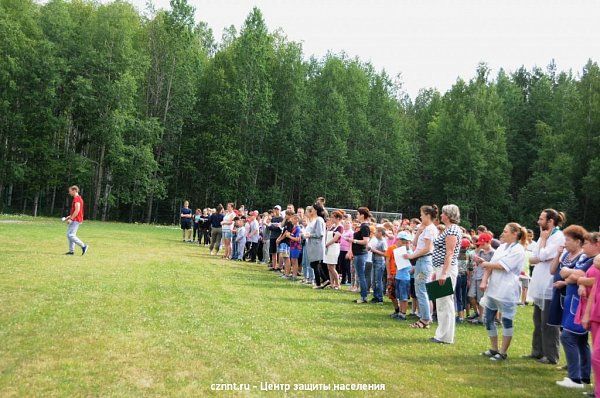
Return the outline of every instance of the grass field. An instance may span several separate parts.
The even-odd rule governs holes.
[[[227,262],[209,256],[206,249],[180,242],[180,231],[173,228],[112,223],[87,222],[81,227],[79,236],[92,247],[86,256],[66,256],[65,226],[55,219],[1,216],[0,221],[0,396],[132,396],[281,395],[260,390],[260,382],[293,383],[385,383],[385,391],[366,393],[373,396],[434,397],[466,396],[563,397],[582,396],[580,391],[565,391],[554,384],[565,375],[554,366],[541,365],[519,358],[529,351],[531,331],[531,307],[520,309],[509,361],[496,364],[478,355],[488,347],[484,328],[471,325],[458,325],[456,344],[442,347],[427,342],[433,331],[411,330],[406,323],[390,320],[391,304],[358,306],[351,303],[355,296],[349,292],[317,291],[276,277],[262,266]],[[211,391],[212,383],[249,383],[255,387],[250,393]],[[319,396],[345,395],[364,396],[365,392],[291,392],[292,395]]]

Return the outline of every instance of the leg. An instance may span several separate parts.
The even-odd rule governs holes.
[[[365,274],[366,262],[366,255],[361,255],[355,256],[354,266],[356,271],[357,277],[360,287],[360,293],[362,300],[366,300],[368,293],[367,283]]]
[[[315,261],[313,262],[311,262],[310,265],[313,270],[314,274],[314,278],[316,286],[320,286],[321,284],[320,261]]]
[[[588,340],[588,334],[586,334],[577,336],[578,340],[578,344],[580,365],[580,371],[581,379],[582,383],[590,384],[591,372],[591,354],[589,345]]]
[[[543,356],[542,337],[542,311],[539,306],[534,304],[533,315],[533,320],[534,328],[532,340],[532,345],[531,356],[538,358],[540,358]]]
[[[543,354],[549,361],[553,362],[558,363],[559,357],[559,347],[560,331],[560,327],[556,326],[551,326],[547,324],[549,318],[550,310],[550,306],[551,300],[546,300],[542,314],[542,340]]]
[[[592,346],[593,352],[591,356],[591,365],[593,369],[594,379],[594,390],[596,397],[600,397],[600,323],[592,322],[590,324],[591,328],[592,338]]]
[[[431,323],[431,318],[430,303],[426,288],[426,284],[430,279],[432,270],[431,267],[431,256],[418,259],[415,270],[415,287],[416,295],[418,299],[420,319],[425,323]]]
[[[580,364],[579,351],[577,343],[577,336],[574,334],[566,330],[563,330],[560,339],[564,349],[567,362],[567,366],[568,376],[571,380],[577,383],[581,383]]]
[[[510,346],[514,330],[513,329],[513,320],[508,318],[502,317],[503,333],[503,341],[502,348],[500,352],[503,354],[506,354]]]
[[[74,251],[74,246],[76,245],[82,248],[86,245],[76,236],[80,222],[71,222],[68,227],[67,231],[67,235],[69,243],[69,251],[72,252]]]
[[[496,351],[498,351],[498,336],[497,329],[495,323],[495,319],[497,310],[492,310],[486,307],[485,312],[484,320],[486,329],[488,333],[488,337],[490,338],[491,348]]]
[[[435,339],[448,343],[454,343],[455,325],[455,308],[454,295],[450,295],[436,300],[438,326],[435,333]],[[450,275],[452,284],[456,287],[456,274],[451,273]],[[441,266],[436,273],[437,275],[441,274]]]

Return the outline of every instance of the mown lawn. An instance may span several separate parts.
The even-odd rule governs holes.
[[[180,231],[173,228],[112,223],[85,222],[79,236],[91,246],[88,256],[66,257],[65,225],[53,219],[2,216],[0,220],[0,396],[132,396],[281,395],[260,390],[260,382],[293,383],[384,383],[385,391],[366,393],[373,396],[432,397],[466,396],[563,397],[582,396],[580,391],[565,391],[554,384],[565,375],[554,366],[540,365],[518,358],[529,351],[531,328],[531,307],[520,309],[514,345],[507,363],[493,363],[478,354],[487,348],[487,337],[483,327],[459,325],[455,346],[437,346],[426,341],[433,331],[412,330],[405,324],[388,318],[392,306],[352,305],[353,293],[317,290],[282,280],[260,266],[227,262],[209,256],[206,249],[180,242]],[[212,392],[212,383],[249,383],[258,387],[250,392]],[[291,395],[320,396],[346,395],[365,396],[365,392],[291,392]]]

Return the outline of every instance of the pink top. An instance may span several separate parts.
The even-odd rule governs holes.
[[[586,287],[586,297],[581,297],[579,305],[577,309],[577,313],[575,318],[575,322],[581,324],[581,319],[583,318],[587,304],[587,297],[590,297],[590,295],[594,290],[595,298],[590,313],[590,321],[600,323],[600,297],[597,296],[600,294],[597,287],[600,280],[600,271],[596,267],[592,265],[586,273],[586,277],[591,278],[595,278],[595,284],[591,287]]]
[[[339,242],[340,244],[340,251],[349,251],[352,243],[345,240],[345,238],[353,238],[354,233],[355,232],[351,229],[347,230],[344,230],[341,237]]]

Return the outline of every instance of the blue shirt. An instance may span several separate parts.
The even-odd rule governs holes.
[[[397,280],[401,280],[410,281],[411,277],[410,271],[413,267],[405,267],[407,268],[397,269],[395,279]],[[414,252],[410,248],[406,251],[410,254]]]
[[[566,288],[566,294],[564,300],[564,304],[562,316],[562,325],[564,329],[572,333],[579,334],[586,334],[587,332],[582,325],[575,323],[575,317],[580,301],[580,297],[578,293],[578,284],[568,284]],[[582,271],[585,273],[592,265],[594,258],[588,258],[582,254],[573,269]]]

